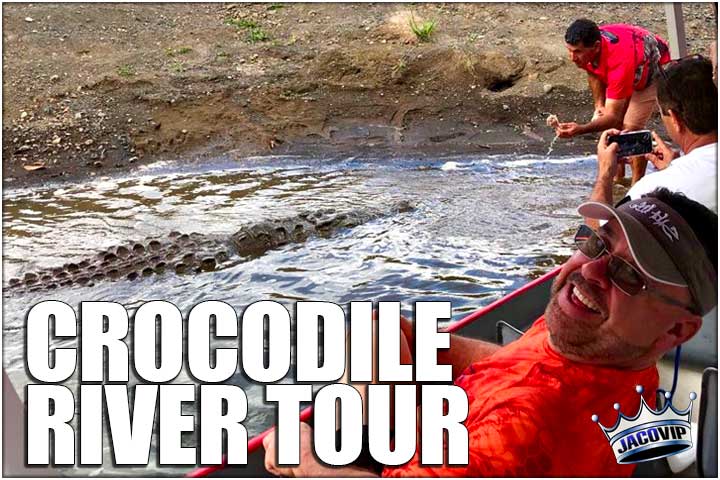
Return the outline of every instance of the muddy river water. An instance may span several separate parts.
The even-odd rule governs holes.
[[[40,300],[57,299],[76,307],[84,300],[116,301],[131,309],[149,300],[169,300],[185,312],[202,300],[224,300],[240,313],[250,302],[271,299],[283,302],[292,313],[292,302],[303,300],[331,301],[343,305],[351,301],[399,300],[408,314],[414,301],[451,300],[455,319],[496,299],[561,263],[571,253],[571,237],[580,220],[574,208],[590,194],[596,161],[590,157],[566,158],[487,156],[455,158],[381,160],[344,158],[330,159],[284,158],[248,159],[240,165],[222,158],[201,167],[155,164],[129,177],[101,178],[79,185],[5,190],[3,214],[4,282],[29,270],[60,265],[106,247],[175,231],[231,234],[243,224],[329,206],[339,211],[380,207],[399,200],[410,200],[416,207],[413,211],[385,217],[326,238],[315,238],[301,244],[288,245],[246,262],[203,274],[153,276],[132,281],[101,282],[92,287],[61,288],[50,293],[4,294],[4,366],[22,398],[24,385],[29,382],[24,365],[24,323],[27,310]],[[245,424],[251,436],[271,423],[271,409],[261,405],[262,387],[245,384],[250,411]],[[113,467],[108,442],[104,469],[64,470],[66,474],[140,475],[143,471]],[[158,472],[152,452],[150,468],[157,474],[180,474],[188,469],[173,467]],[[75,345],[73,340],[56,341],[56,346]],[[184,372],[175,382],[191,383]],[[72,388],[78,385],[76,377],[65,383]]]

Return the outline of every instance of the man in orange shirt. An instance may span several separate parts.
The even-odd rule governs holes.
[[[568,260],[554,283],[552,297],[544,315],[517,341],[505,347],[452,335],[450,348],[438,355],[439,363],[453,364],[454,382],[467,392],[469,411],[465,424],[469,437],[469,464],[462,466],[428,466],[421,463],[418,448],[412,460],[403,466],[383,469],[382,476],[515,476],[539,477],[594,476],[631,476],[635,465],[618,465],[602,431],[589,419],[596,413],[604,424],[613,425],[618,414],[611,407],[617,401],[630,416],[639,410],[639,399],[634,386],[643,385],[645,401],[654,408],[654,394],[659,382],[656,364],[663,354],[691,338],[701,327],[702,317],[717,304],[717,216],[705,207],[681,195],[660,190],[616,208],[591,201],[579,207],[580,215],[608,221],[597,233],[581,226],[575,239],[579,250]],[[320,464],[310,452],[311,428],[304,423],[301,429],[302,460],[298,467],[280,467],[275,463],[274,434],[265,437],[266,466],[272,474],[295,476],[370,476],[373,472],[355,467],[333,468]],[[412,344],[412,326],[407,322],[401,325],[406,346]]]

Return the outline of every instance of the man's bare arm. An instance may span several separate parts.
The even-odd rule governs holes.
[[[331,467],[319,462],[312,449],[312,428],[306,423],[300,422],[300,463],[296,466],[282,467],[277,464],[276,442],[276,430],[269,432],[263,440],[263,446],[265,450],[264,466],[268,473],[276,476],[291,477],[331,477],[335,478],[354,477],[379,477],[376,473],[370,470],[350,465],[343,467]]]
[[[629,105],[629,99],[609,99],[605,101],[605,106],[603,114],[586,124],[578,125],[575,135],[607,130],[608,129],[621,129],[623,124],[623,119]]]
[[[491,355],[501,347],[496,344],[475,339],[468,338],[455,334],[450,334],[450,346],[447,350],[438,350],[438,364],[449,364],[453,366],[452,371],[453,380],[457,378],[468,366]],[[411,350],[414,345],[414,331],[412,322],[404,317],[401,317],[400,327],[404,338]],[[416,352],[411,351],[410,356],[414,359]]]
[[[613,203],[612,190],[614,173],[617,167],[617,143],[607,144],[607,139],[609,135],[615,135],[621,132],[615,129],[611,129],[604,132],[601,136],[597,146],[598,169],[596,181],[589,200],[612,205]],[[591,228],[595,230],[599,228],[599,220],[586,218],[585,223]]]
[[[463,337],[459,335],[451,335],[450,340],[450,348],[446,350],[442,350],[438,352],[438,364],[452,364],[452,375],[454,380],[470,365],[491,355],[501,348],[499,345],[492,343],[480,340]]]
[[[605,96],[606,86],[599,77],[593,74],[588,72],[588,82],[589,88],[593,96],[594,106],[596,113],[600,109],[604,108],[605,106],[606,97]]]

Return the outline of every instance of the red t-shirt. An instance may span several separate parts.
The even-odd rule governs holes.
[[[598,76],[606,86],[606,99],[625,99],[630,97],[635,90],[643,90],[648,84],[650,73],[655,64],[662,65],[670,61],[670,56],[667,42],[660,37],[642,28],[624,24],[600,26],[601,36],[601,51],[598,65],[587,64],[584,68],[588,71]]]
[[[468,393],[469,413],[465,424],[469,434],[469,464],[465,466],[420,466],[419,450],[410,462],[403,466],[384,469],[383,476],[391,477],[405,476],[536,477],[580,477],[631,476],[635,465],[619,465],[603,432],[591,419],[593,414],[599,415],[600,423],[611,428],[618,418],[612,404],[620,402],[622,412],[629,416],[636,415],[641,400],[635,389],[636,384],[645,387],[644,397],[649,406],[655,408],[655,392],[658,386],[658,373],[655,366],[638,372],[594,366],[573,362],[554,352],[550,346],[544,319],[540,318],[527,333],[518,340],[485,359],[470,366],[455,382]]]

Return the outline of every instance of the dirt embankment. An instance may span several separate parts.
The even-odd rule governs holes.
[[[543,123],[550,111],[565,119],[587,120],[591,103],[584,74],[567,60],[562,36],[569,22],[583,15],[600,23],[626,22],[638,24],[666,36],[663,4],[83,4],[5,4],[3,10],[4,41],[3,170],[5,185],[33,184],[52,179],[75,179],[88,175],[103,175],[162,158],[197,159],[228,153],[232,156],[315,152],[392,154],[512,151],[545,152],[553,133]],[[683,4],[690,50],[705,53],[717,27],[712,4]],[[592,138],[559,142],[556,151],[592,151]],[[410,28],[409,23],[437,22],[428,42],[420,42]]]

